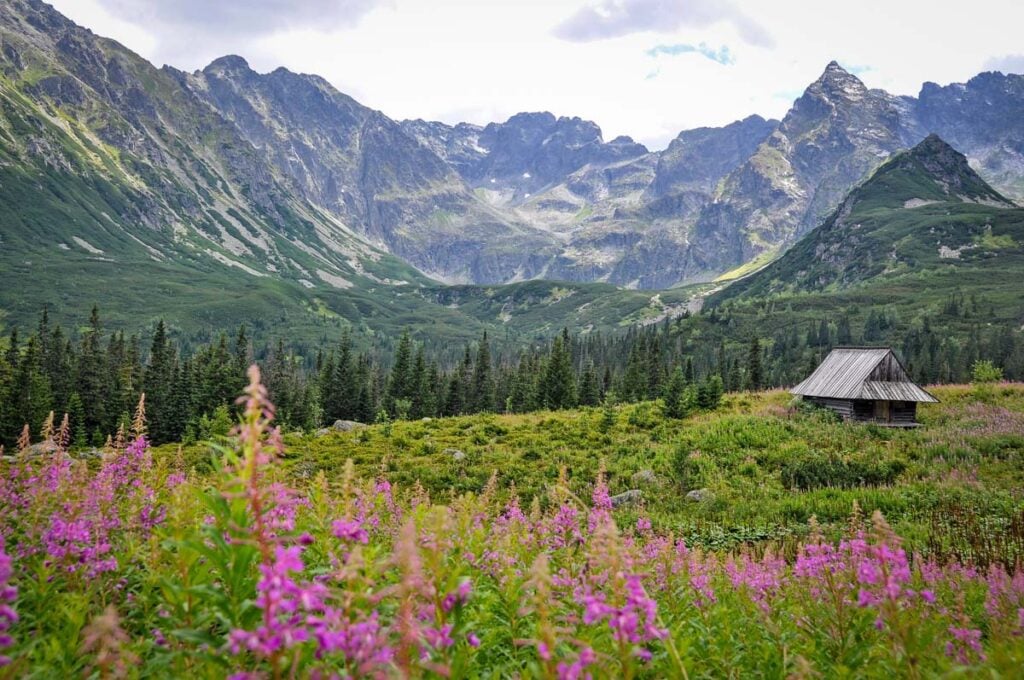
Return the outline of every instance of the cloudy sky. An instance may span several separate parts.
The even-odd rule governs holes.
[[[393,117],[486,123],[526,110],[589,118],[601,125],[607,139],[625,133],[658,149],[682,129],[704,125],[720,125],[753,113],[781,117],[796,96],[835,58],[869,85],[902,94],[916,94],[924,81],[957,82],[989,68],[1024,73],[1024,43],[1020,38],[1024,7],[1020,0],[975,0],[955,3],[918,0],[862,0],[856,3],[823,0],[574,0],[49,0],[58,10],[100,34],[112,37],[154,62],[193,70],[226,53],[242,54],[257,71],[279,67],[322,75],[343,91]]]

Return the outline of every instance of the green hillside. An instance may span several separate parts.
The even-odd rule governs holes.
[[[565,469],[570,491],[587,499],[599,470],[604,467],[612,495],[639,489],[639,501],[625,505],[622,519],[627,525],[642,507],[658,531],[685,537],[688,543],[718,548],[770,541],[786,544],[807,534],[812,516],[830,532],[840,533],[856,502],[867,516],[877,509],[918,549],[943,550],[945,555],[967,555],[979,547],[971,544],[969,521],[989,525],[1010,521],[1024,510],[1024,385],[1017,383],[984,389],[961,386],[931,387],[941,403],[921,405],[921,430],[896,430],[840,423],[827,413],[803,411],[785,391],[728,394],[719,409],[677,420],[664,417],[659,402],[519,415],[483,415],[375,425],[350,431],[288,436],[284,466],[292,479],[310,479],[323,472],[329,480],[340,479],[349,460],[364,479],[380,476],[405,489],[418,484],[435,499],[483,490],[493,473],[506,499],[514,488],[525,508],[535,501],[546,507],[549,490]],[[187,446],[180,455],[176,444],[158,448],[159,454],[206,470],[211,450],[205,444]],[[1023,543],[1008,546],[1010,561],[1024,557]],[[701,502],[686,499],[687,492],[705,489]],[[972,475],[969,485],[958,482],[963,473]]]
[[[901,298],[901,289],[912,285],[923,297],[953,290],[994,293],[1016,278],[1024,263],[1024,211],[990,188],[968,165],[964,157],[933,135],[911,150],[897,155],[856,188],[827,220],[769,266],[733,284],[712,298],[716,304],[726,300],[803,293],[852,294],[854,288],[864,297],[876,294],[878,303],[885,304]]]

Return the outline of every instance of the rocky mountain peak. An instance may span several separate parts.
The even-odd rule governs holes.
[[[1001,204],[1012,206],[1012,202],[1005,198],[984,181],[970,166],[967,158],[933,132],[911,149],[896,155],[888,165],[893,171],[923,175],[934,184],[939,194],[955,199],[970,200]],[[879,176],[885,176],[887,167],[879,170]]]
[[[850,73],[833,60],[826,67],[823,73],[808,89],[807,93],[819,93],[831,98],[859,99],[868,93],[868,89],[860,79]]]
[[[226,55],[216,59],[204,68],[202,72],[210,74],[248,72],[251,71],[249,64],[243,57],[236,55]]]
[[[911,156],[924,162],[935,163],[933,172],[939,172],[943,170],[947,170],[952,172],[971,171],[967,162],[966,157],[943,140],[938,134],[932,133],[907,152]]]

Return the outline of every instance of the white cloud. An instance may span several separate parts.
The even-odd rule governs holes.
[[[764,27],[726,0],[603,0],[582,7],[555,28],[555,34],[563,39],[578,42],[615,38],[640,32],[670,33],[684,27],[705,28],[719,22],[730,22],[746,42],[755,45],[769,47],[773,44],[772,37]]]
[[[985,62],[985,70],[999,71],[1005,73],[1024,74],[1024,54],[1009,54],[998,57],[991,58]]]
[[[1016,0],[986,0],[938,6],[922,0],[863,0],[854,10],[845,2],[822,0],[811,7],[805,0],[738,3],[745,18],[772,37],[774,48],[752,43],[736,13],[708,14],[708,0],[695,0],[686,6],[706,9],[671,28],[638,30],[603,39],[573,42],[556,36],[558,29],[581,11],[581,0],[391,0],[353,16],[328,15],[318,22],[299,9],[300,22],[284,10],[261,17],[259,27],[247,31],[221,30],[213,23],[184,37],[179,22],[154,16],[148,21],[110,12],[110,0],[50,0],[58,9],[97,32],[115,38],[159,64],[165,61],[184,69],[202,68],[214,57],[233,52],[246,57],[256,70],[269,71],[283,65],[291,70],[322,75],[342,91],[395,118],[419,118],[486,123],[523,111],[551,111],[557,115],[580,116],[600,123],[607,139],[624,134],[659,149],[684,128],[724,124],[753,113],[779,118],[832,58],[857,68],[866,84],[901,94],[917,94],[923,81],[960,82],[987,68],[1013,69],[1012,55],[1021,54],[1018,26],[1024,25],[1024,4]],[[653,58],[647,53],[661,45],[692,45],[728,46],[734,64],[726,68],[708,58]],[[636,0],[619,0],[615,6],[632,6]],[[344,0],[336,6],[366,7]],[[317,0],[302,7],[324,6],[325,0]]]
[[[292,28],[317,27],[323,30],[355,25],[369,11],[380,4],[379,0],[117,0],[99,0],[99,4],[128,21],[222,36],[230,34],[261,35]]]

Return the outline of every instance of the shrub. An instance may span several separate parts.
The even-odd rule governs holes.
[[[892,460],[884,462],[865,462],[843,459],[836,457],[819,457],[815,456],[785,463],[781,470],[781,481],[787,488],[805,490],[827,487],[848,488],[885,485],[892,484],[906,468],[906,464],[900,460]]]

